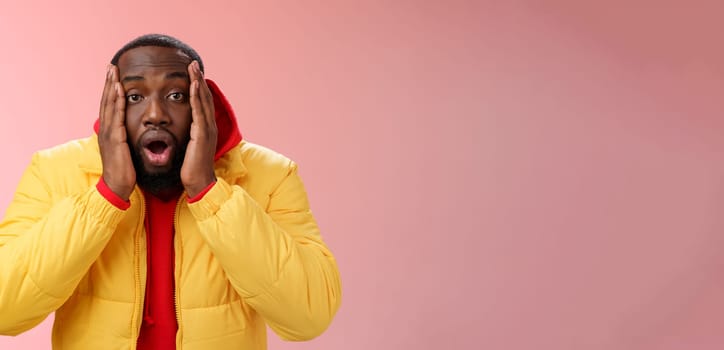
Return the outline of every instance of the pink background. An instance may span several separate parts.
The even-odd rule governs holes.
[[[343,305],[329,331],[310,343],[281,343],[272,333],[270,349],[637,349],[721,349],[724,345],[724,60],[724,3],[720,1],[439,1],[289,2],[284,5],[217,0],[193,3],[141,1],[70,1],[27,1],[0,5],[0,141],[4,170],[0,176],[0,209],[4,210],[33,151],[88,134],[98,109],[105,65],[117,48],[138,34],[160,31],[175,35],[195,47],[241,117],[242,131],[249,140],[278,150],[298,160],[325,238],[338,258],[344,285]],[[0,337],[0,349],[49,349],[52,316],[39,327],[15,338]]]

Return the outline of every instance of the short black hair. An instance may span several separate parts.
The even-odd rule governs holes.
[[[145,34],[134,39],[126,44],[119,50],[116,53],[111,60],[111,64],[117,65],[120,58],[124,53],[132,49],[146,46],[167,47],[179,49],[193,60],[198,62],[201,72],[204,72],[204,66],[200,57],[196,51],[188,45],[180,40],[171,36],[163,34]]]

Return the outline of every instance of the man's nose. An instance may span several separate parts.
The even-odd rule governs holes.
[[[147,106],[144,116],[143,122],[144,126],[153,125],[162,125],[164,126],[170,123],[170,119],[164,108],[163,103],[156,98],[151,98]]]

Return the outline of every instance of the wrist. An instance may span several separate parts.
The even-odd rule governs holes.
[[[213,176],[197,183],[185,186],[185,189],[189,198],[197,198],[201,194],[207,192],[210,187],[216,182],[216,178],[217,177]]]
[[[106,176],[102,176],[101,179],[105,186],[111,191],[118,197],[124,201],[129,201],[130,196],[131,192],[132,194],[133,188],[127,189],[125,189],[120,186],[115,185],[111,182],[109,182]]]
[[[111,190],[105,182],[103,178],[101,177],[96,185],[96,189],[99,191],[102,196],[112,204],[119,209],[124,210],[128,209],[130,206],[130,202],[121,198]]]
[[[210,190],[216,185],[217,181],[214,181],[205,188],[199,193],[194,196],[189,196],[187,197],[187,201],[189,204],[197,202],[201,200]]]

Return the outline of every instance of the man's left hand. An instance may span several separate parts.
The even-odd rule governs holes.
[[[189,197],[195,197],[216,180],[214,169],[214,159],[217,141],[217,127],[215,121],[215,114],[212,94],[205,81],[197,61],[193,61],[188,67],[188,71],[190,79],[190,102],[192,113],[192,123],[190,129],[190,137],[180,174],[182,183]]]

